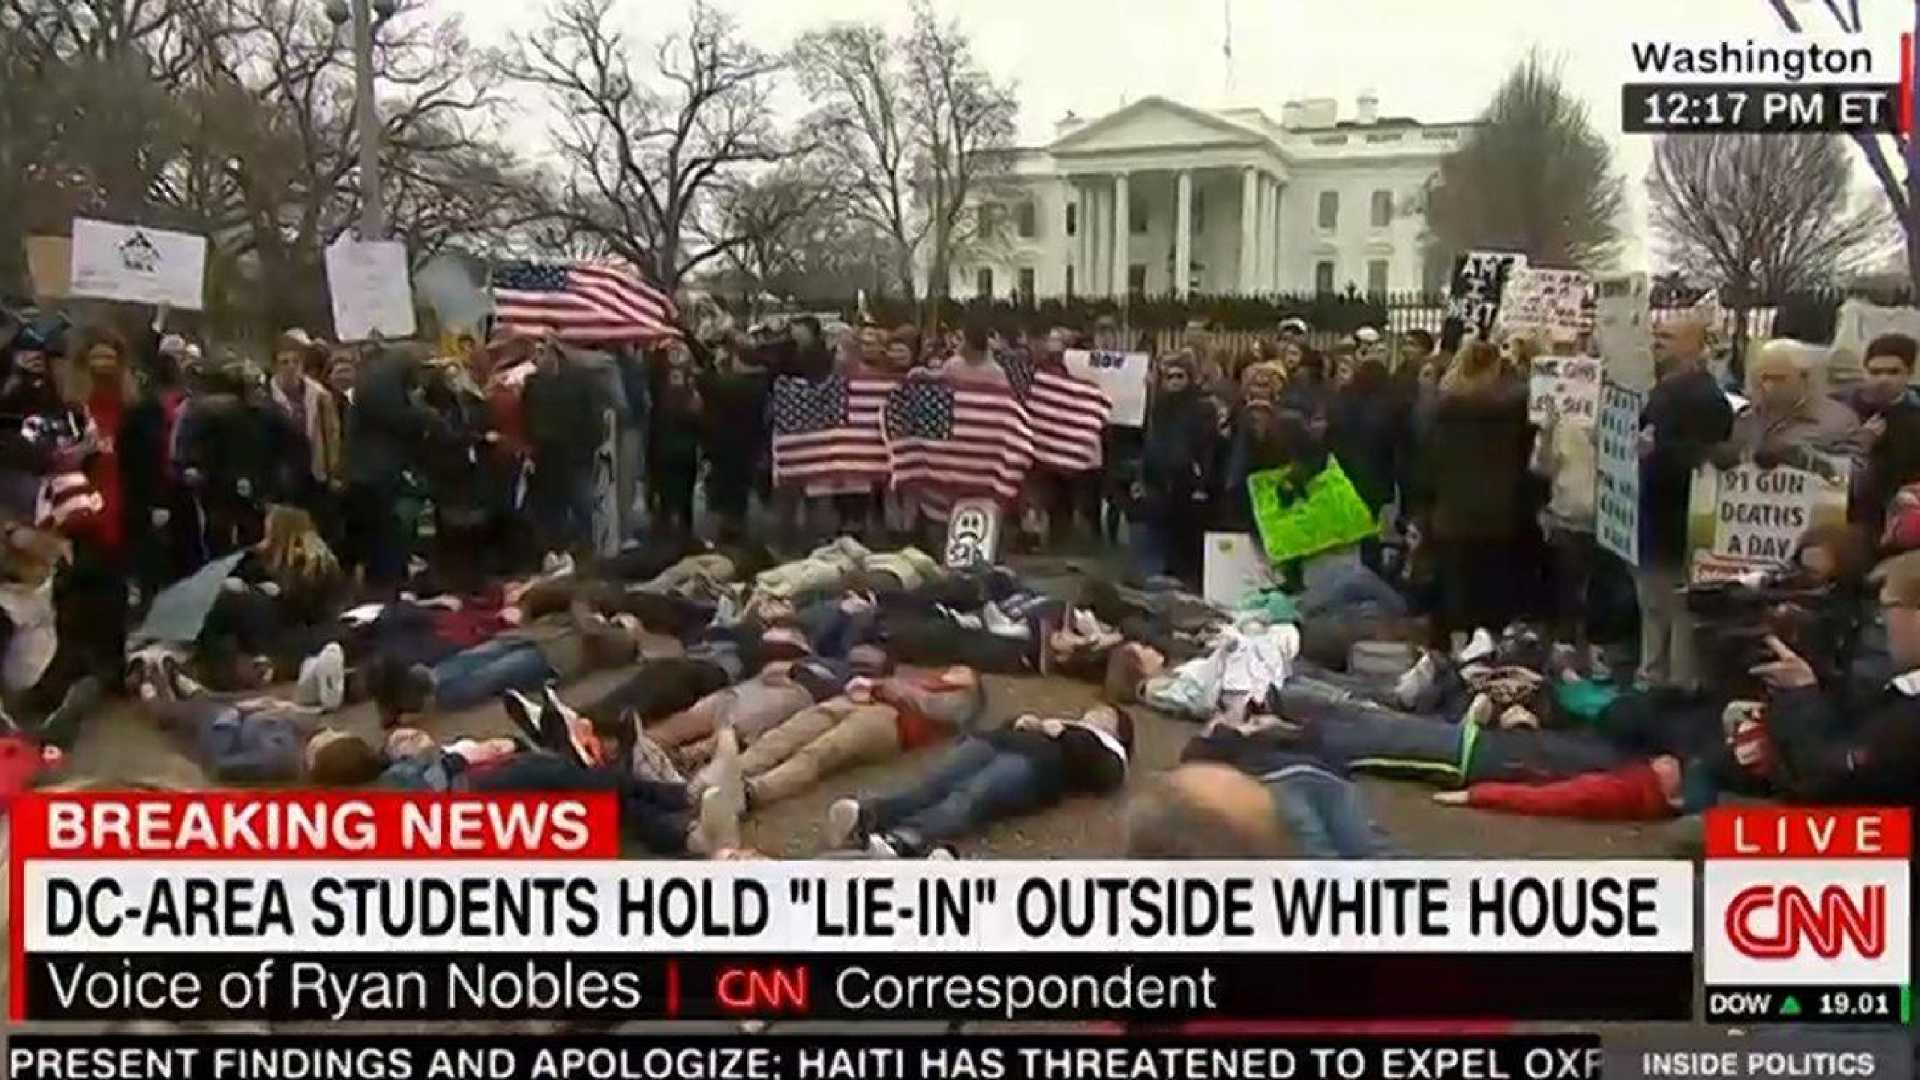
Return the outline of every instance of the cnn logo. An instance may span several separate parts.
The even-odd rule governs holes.
[[[1733,895],[1725,911],[1726,938],[1739,953],[1754,960],[1783,960],[1797,957],[1804,946],[1820,959],[1837,959],[1849,944],[1859,957],[1877,960],[1887,949],[1887,888],[1883,885],[1861,886],[1858,896],[1846,888],[1830,885],[1820,889],[1817,901],[1800,885],[1761,885],[1747,887]]]

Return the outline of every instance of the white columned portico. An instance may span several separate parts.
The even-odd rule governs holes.
[[[1285,197],[1285,183],[1277,177],[1273,183],[1274,203],[1274,212],[1269,234],[1273,252],[1273,271],[1272,286],[1277,292],[1287,287],[1284,281],[1282,244],[1283,228],[1282,204]]]
[[[1269,242],[1273,205],[1270,177],[1263,172],[1258,174],[1259,210],[1256,244],[1257,253],[1256,288],[1259,292],[1270,289],[1272,255]]]
[[[1113,185],[1114,204],[1112,217],[1113,241],[1111,277],[1109,283],[1109,295],[1116,299],[1126,297],[1129,266],[1130,214],[1129,175],[1124,170],[1115,174]]]
[[[1175,239],[1173,292],[1176,297],[1184,299],[1189,295],[1192,252],[1191,206],[1192,202],[1192,175],[1190,170],[1182,169],[1177,173],[1176,188]]]
[[[1075,295],[1084,294],[1086,290],[1086,275],[1088,224],[1087,188],[1084,182],[1076,177],[1069,180],[1075,226],[1069,260],[1073,287],[1069,292]]]
[[[1279,251],[1276,240],[1279,211],[1280,186],[1277,178],[1267,174],[1264,178],[1266,215],[1263,221],[1261,243],[1266,256],[1262,282],[1263,288],[1270,291],[1278,290]]]
[[[1242,172],[1242,189],[1240,209],[1241,223],[1241,238],[1239,268],[1239,292],[1245,294],[1255,291],[1257,284],[1256,277],[1259,209],[1258,174],[1254,166],[1244,166]]]

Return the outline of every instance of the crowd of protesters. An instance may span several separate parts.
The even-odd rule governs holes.
[[[944,757],[910,786],[834,805],[828,836],[874,855],[937,855],[990,821],[1128,787],[1136,706],[1196,722],[1181,777],[1228,768],[1266,790],[1254,824],[1230,786],[1167,781],[1141,787],[1127,816],[1139,855],[1195,854],[1190,845],[1361,857],[1393,851],[1351,779],[1369,771],[1438,784],[1438,801],[1527,813],[1651,819],[1695,813],[1729,791],[1808,801],[1911,803],[1920,762],[1920,415],[1910,338],[1873,341],[1861,384],[1830,394],[1805,349],[1786,341],[1753,349],[1743,398],[1710,374],[1708,326],[1684,316],[1657,329],[1658,378],[1641,419],[1640,564],[1629,568],[1595,544],[1595,435],[1572,417],[1529,417],[1528,369],[1535,354],[1578,352],[1580,341],[1449,341],[1364,328],[1324,351],[1295,319],[1250,351],[1184,350],[1155,357],[1144,426],[1108,428],[1099,468],[1073,476],[1034,471],[1005,515],[1013,547],[1111,553],[1079,596],[1048,596],[1006,567],[942,567],[937,520],[881,489],[813,495],[771,482],[772,380],[878,371],[997,387],[1091,342],[1082,327],[826,328],[804,316],[779,327],[602,353],[525,335],[463,339],[450,357],[404,344],[340,348],[290,329],[262,356],[208,350],[159,326],[136,338],[31,318],[13,328],[0,372],[0,609],[6,630],[0,697],[33,779],[109,695],[129,698],[218,779],[472,790],[615,789],[637,839],[660,854],[718,854],[740,845],[739,818],[851,767],[950,742]],[[1687,586],[1688,494],[1698,466],[1825,469],[1846,467],[1850,523],[1809,530],[1791,567],[1712,589]],[[1228,609],[1199,599],[1206,533],[1255,531],[1248,477],[1277,471],[1302,485],[1336,461],[1380,529],[1349,549],[1275,568],[1279,586]],[[1099,683],[1105,704],[1065,717],[988,708],[982,674],[1073,676]],[[431,734],[435,713],[503,701],[516,738],[443,744]],[[357,698],[375,701],[388,732],[381,746],[326,724],[326,714]],[[594,701],[569,700],[568,682],[616,668],[631,674]],[[632,498],[610,495],[625,460],[644,461]]]

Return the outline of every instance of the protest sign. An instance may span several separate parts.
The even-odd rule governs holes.
[[[1000,506],[993,499],[970,499],[957,502],[951,511],[944,555],[945,565],[951,569],[962,570],[992,565],[996,557],[1000,526]]]
[[[1474,251],[1456,258],[1449,291],[1448,320],[1457,319],[1483,340],[1491,339],[1506,282],[1513,272],[1526,266],[1526,255],[1517,253]]]
[[[1277,564],[1361,541],[1380,531],[1373,513],[1359,496],[1337,460],[1329,456],[1325,469],[1301,486],[1293,469],[1276,469],[1252,473],[1247,482],[1258,530],[1269,561]]]
[[[1601,548],[1612,553],[1633,567],[1639,564],[1640,461],[1638,450],[1638,434],[1647,395],[1607,380],[1602,388],[1596,423],[1596,489],[1595,493],[1596,539]]]
[[[1584,426],[1594,425],[1599,401],[1601,381],[1601,363],[1596,357],[1538,357],[1532,361],[1529,389],[1529,412],[1532,423],[1544,425],[1551,411],[1564,421]]]
[[[85,219],[73,220],[70,292],[74,296],[163,305],[182,310],[202,310],[204,281],[207,242],[203,236]]]
[[[443,336],[478,332],[482,322],[493,310],[492,292],[485,286],[486,276],[485,267],[464,256],[444,254],[434,258],[421,268],[413,282],[415,295],[434,312]]]
[[[1205,535],[1203,566],[1203,598],[1217,606],[1228,609],[1238,608],[1254,593],[1275,583],[1274,573],[1260,542],[1250,533],[1209,533]]]
[[[71,240],[65,237],[32,236],[25,239],[24,246],[34,297],[43,300],[65,299],[71,292],[72,249]]]
[[[1151,363],[1148,353],[1098,350],[1068,350],[1064,355],[1064,362],[1069,373],[1098,385],[1106,394],[1112,406],[1108,421],[1109,426],[1138,427],[1144,425]]]
[[[1766,469],[1750,462],[1724,471],[1705,465],[1695,473],[1690,494],[1689,529],[1689,580],[1696,585],[1728,580],[1750,571],[1776,569],[1787,565],[1806,530],[1820,524],[1846,524],[1849,464],[1842,458],[1822,458],[1818,472],[1785,466]]]
[[[1837,315],[1832,345],[1828,360],[1830,373],[1842,377],[1860,374],[1864,369],[1866,347],[1875,339],[1885,334],[1903,334],[1920,341],[1920,310],[1912,307],[1887,307],[1856,299],[1850,299],[1843,303]]]
[[[1585,304],[1591,283],[1590,278],[1582,271],[1536,268],[1521,266],[1509,273],[1498,310],[1497,329],[1509,335],[1533,336],[1545,341],[1575,341],[1586,328]]]
[[[409,283],[407,257],[402,241],[363,241],[344,236],[325,251],[326,272],[332,303],[336,335],[341,342],[363,341],[376,335],[388,339],[411,338],[416,330],[412,291]]]
[[[1648,296],[1648,278],[1643,272],[1600,277],[1596,283],[1597,300],[1594,331],[1594,346],[1605,365],[1609,379],[1625,388],[1645,392],[1652,388],[1655,378]]]

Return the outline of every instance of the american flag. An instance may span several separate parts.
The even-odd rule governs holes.
[[[888,475],[888,456],[879,421],[889,393],[898,384],[897,380],[873,377],[851,378],[837,374],[817,382],[790,376],[775,377],[768,397],[775,482],[816,485],[883,481]]]
[[[568,342],[614,342],[649,341],[679,336],[678,314],[671,297],[645,280],[632,266],[618,262],[577,263],[568,265],[516,261],[495,267],[490,278],[498,328],[508,333],[554,336]]]
[[[1102,437],[1112,406],[1102,388],[1064,372],[1036,365],[1025,350],[1010,350],[999,357],[1017,398],[1024,404],[1033,431],[1035,463],[1058,473],[1072,474],[1099,468],[1103,462]]]
[[[936,512],[965,497],[993,497],[1007,504],[1016,499],[1033,460],[1035,434],[1024,409],[1009,389],[988,385],[955,385],[933,379],[908,379],[888,396],[884,421],[894,486],[920,492],[923,503]]]

